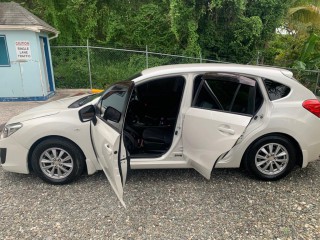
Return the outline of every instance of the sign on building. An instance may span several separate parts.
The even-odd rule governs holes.
[[[30,60],[31,58],[31,53],[30,42],[28,41],[16,41],[15,45],[16,45],[17,60],[23,61]]]

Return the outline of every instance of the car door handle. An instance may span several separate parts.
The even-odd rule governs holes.
[[[112,150],[109,144],[107,144],[105,145],[108,152],[110,155],[112,152]]]
[[[220,132],[227,133],[231,135],[234,135],[235,133],[235,131],[233,129],[224,127],[218,127],[218,129]]]

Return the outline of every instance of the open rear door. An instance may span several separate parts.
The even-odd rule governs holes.
[[[99,162],[112,187],[123,206],[125,206],[123,199],[123,189],[126,179],[129,162],[123,140],[122,136],[126,107],[134,84],[130,82],[127,83],[117,84],[108,89],[104,94],[96,107],[97,111],[95,120],[91,122],[91,132],[92,142]]]
[[[199,86],[193,100],[191,108],[188,109],[185,115],[183,125],[183,150],[184,156],[196,170],[208,179],[210,179],[211,171],[217,160],[221,155],[229,151],[235,144],[251,121],[255,108],[255,86],[256,82],[252,79],[236,75],[226,74],[219,74],[215,73],[211,74],[203,75],[200,80]]]
[[[220,112],[212,112],[208,110],[190,108],[186,113],[183,125],[183,148],[184,155],[190,162],[194,169],[195,169],[205,177],[210,180],[211,171],[218,157],[231,149],[242,134],[249,123],[252,117],[238,115],[230,116],[231,114]]]

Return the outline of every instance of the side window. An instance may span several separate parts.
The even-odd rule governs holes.
[[[255,100],[255,106],[254,113],[257,113],[258,111],[262,105],[264,100],[263,96],[261,92],[261,90],[258,86],[256,89]]]
[[[197,96],[194,102],[193,106],[195,107],[213,110],[213,109],[222,110],[223,110],[222,106],[219,103],[217,98],[213,94],[210,88],[207,87],[207,84],[200,87],[199,92],[197,92]]]
[[[124,91],[114,90],[116,91],[112,91],[104,97],[107,97],[101,101],[101,105],[103,110],[105,110],[109,107],[113,107],[115,109],[120,112],[122,112],[124,107],[125,101],[127,94],[127,93],[128,92]]]
[[[224,111],[243,114],[253,114],[255,111],[255,102],[256,84],[254,80],[247,78],[242,77],[242,80],[238,76],[228,75],[216,75],[212,77],[198,76],[195,80],[195,85],[199,85],[198,90],[194,89],[194,97],[192,106],[194,107],[206,109],[211,110],[215,110]],[[199,80],[201,83],[199,84]]]
[[[0,67],[3,66],[10,66],[10,62],[7,46],[6,40],[5,36],[1,35],[0,36]]]
[[[290,88],[289,87],[279,83],[272,80],[266,79],[264,79],[264,83],[269,97],[271,101],[275,100],[280,99],[287,96],[290,92]]]
[[[126,106],[128,95],[128,87],[123,85],[117,85],[110,87],[104,94],[101,99],[98,106],[100,111],[99,113],[101,118],[110,125],[120,130],[121,128],[120,120]]]
[[[231,112],[242,113],[248,114],[252,114],[252,109],[253,99],[252,101],[253,95],[254,87],[253,87],[246,85],[241,84],[238,92],[235,97],[231,110]]]
[[[230,110],[233,99],[236,91],[239,86],[239,83],[225,80],[223,79],[207,79],[206,81],[208,84],[211,90],[215,95],[220,103],[222,107],[222,110]]]

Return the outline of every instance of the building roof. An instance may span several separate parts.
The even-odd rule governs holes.
[[[2,2],[0,5],[0,29],[11,30],[21,30],[21,29],[34,31],[36,32],[45,31],[57,35],[59,32],[54,28],[27,10],[17,3],[13,2]]]

